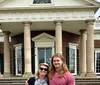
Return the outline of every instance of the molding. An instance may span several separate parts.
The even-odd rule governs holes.
[[[74,43],[68,43],[70,47],[71,46],[78,46],[78,44]]]
[[[39,35],[37,35],[37,36],[32,38],[32,41],[37,42],[35,41],[42,42],[46,42],[55,41],[55,37],[50,35],[51,34],[48,34],[44,32],[45,33],[43,33]]]
[[[98,33],[99,34],[94,34],[94,40],[100,40],[100,34]]]
[[[20,44],[12,45],[15,47],[22,47],[23,44],[21,42]]]
[[[100,2],[98,2],[95,0],[84,0],[88,2],[89,2],[89,3],[99,7],[100,6]]]
[[[81,20],[92,19],[96,18],[94,16],[94,11],[91,9],[83,9],[85,10],[81,9],[64,9],[60,10],[37,10],[39,11],[33,10],[35,11],[31,10],[27,12],[28,11],[20,11],[22,12],[16,11],[0,11],[0,22],[20,22],[25,21],[23,22],[27,22],[31,21],[29,22],[40,21],[55,21],[59,20],[57,21],[61,20],[65,21],[72,20]]]
[[[0,3],[6,1],[8,0],[0,0]]]
[[[42,4],[33,4],[33,1],[35,0],[30,0],[29,4],[30,2],[30,6],[40,6],[38,7],[43,6],[54,6],[54,0],[51,0],[51,3],[48,3],[44,4],[46,3]]]

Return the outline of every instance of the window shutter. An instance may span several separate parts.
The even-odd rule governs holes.
[[[32,68],[32,72],[34,75],[35,71],[35,48],[33,46],[31,49],[31,58],[32,66],[31,64]]]
[[[16,71],[15,68],[16,63],[15,65],[15,48],[13,51],[13,62],[14,60],[13,66],[14,70],[13,68],[14,72],[13,70],[15,76]]]
[[[77,74],[79,74],[79,49],[77,49]]]
[[[0,54],[1,60],[1,74],[5,73],[4,72],[4,54],[2,53]]]
[[[22,76],[24,73],[24,65],[25,67],[24,63],[25,65],[24,60],[24,48],[22,48]]]
[[[95,62],[96,64],[95,59],[95,49],[94,51],[94,70],[96,73],[95,69],[96,71],[95,66]]]
[[[69,67],[69,49],[70,48],[66,47],[66,62],[68,69]]]

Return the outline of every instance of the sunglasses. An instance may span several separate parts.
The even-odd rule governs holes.
[[[43,67],[39,68],[41,70],[48,71],[48,69],[46,68],[41,68]]]

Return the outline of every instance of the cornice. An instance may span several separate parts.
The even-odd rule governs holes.
[[[100,2],[99,2],[95,0],[84,0],[87,1],[89,3],[94,5],[95,6],[99,6],[100,8]]]
[[[83,9],[92,8],[97,8],[98,10],[99,6],[48,6],[46,7],[14,7],[4,8],[0,8],[0,10],[29,10],[27,9],[34,10],[43,10],[44,8],[44,10],[48,9],[52,10],[53,9],[81,9],[85,8]]]
[[[0,3],[4,1],[6,0],[0,0]]]
[[[9,1],[7,0],[0,0],[0,3],[2,3],[6,1]]]

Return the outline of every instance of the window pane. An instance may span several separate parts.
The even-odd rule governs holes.
[[[17,70],[16,75],[18,74],[22,74],[22,52],[21,48],[16,47],[15,53],[16,55],[15,54],[16,58],[16,72]]]
[[[70,53],[69,60],[70,64],[69,62],[69,68],[71,73],[75,73],[75,49],[70,48]]]
[[[50,66],[51,62],[52,50],[52,48],[46,48],[46,64],[47,62]]]
[[[40,63],[44,63],[45,61],[44,62],[45,57],[44,52],[45,52],[44,48],[39,48],[38,50],[39,62]]]
[[[38,48],[38,53],[39,59],[39,63],[44,63],[45,62],[49,64],[50,64],[51,60],[52,52],[52,48]]]
[[[96,56],[97,56],[96,63],[96,73],[100,73],[100,53],[97,53]]]
[[[51,0],[34,0],[33,3],[34,4],[40,4],[51,3]]]

